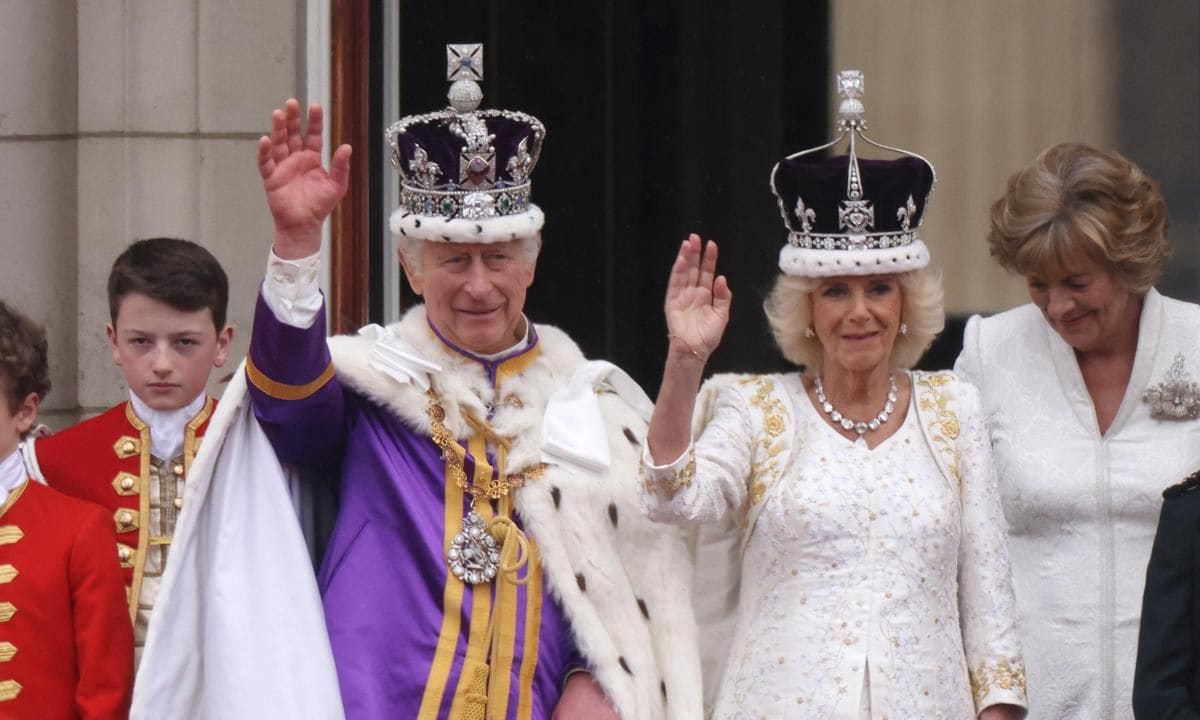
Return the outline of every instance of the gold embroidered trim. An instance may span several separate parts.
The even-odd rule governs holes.
[[[143,447],[148,447],[148,434],[144,434],[150,427],[138,417],[131,402],[126,401],[125,406],[125,415],[131,426],[140,433]]]
[[[919,374],[914,373],[913,377],[918,385],[926,388],[927,392],[920,395],[919,404],[920,409],[932,414],[928,429],[935,443],[939,445],[939,450],[947,457],[949,470],[955,478],[959,478],[958,457],[956,442],[960,434],[960,425],[957,415],[947,407],[949,402],[943,388],[953,382],[953,377],[947,373]]]
[[[251,384],[270,397],[277,399],[291,401],[307,398],[319,390],[333,378],[335,373],[333,364],[329,363],[321,374],[311,382],[301,385],[292,385],[273,380],[256,367],[250,355],[246,355],[245,370],[247,378]]]
[[[0,516],[2,516],[12,508],[23,494],[31,480],[26,480],[19,485],[16,489],[9,493],[8,497],[0,506]]]
[[[113,449],[116,455],[120,459],[125,459],[140,454],[140,440],[123,434],[113,445]]]
[[[1023,663],[1005,658],[997,661],[983,661],[973,670],[969,674],[977,709],[983,704],[990,693],[996,689],[1019,693],[1023,699],[1026,695],[1026,681]]]
[[[14,658],[17,652],[16,646],[9,642],[5,641],[6,642],[0,642],[0,662],[9,662]]]
[[[484,496],[496,500],[506,496],[512,491],[544,475],[547,465],[540,463],[520,472],[509,474],[497,472],[485,487],[478,487],[468,482],[463,466],[465,451],[444,423],[445,411],[435,391],[431,388],[426,391],[429,402],[427,410],[431,425],[431,439],[441,450],[448,474],[453,478],[456,485],[474,500]]]
[[[781,471],[776,461],[777,456],[784,450],[785,444],[780,438],[787,430],[786,415],[787,411],[782,402],[775,394],[775,381],[767,376],[753,376],[739,381],[743,385],[755,385],[755,391],[750,400],[751,406],[758,409],[762,417],[761,426],[763,431],[755,443],[754,458],[750,474],[749,501],[742,518],[743,527],[748,522],[749,508],[761,502],[769,486],[779,479]]]
[[[694,447],[689,448],[689,458],[685,466],[674,473],[671,482],[671,490],[672,494],[683,488],[691,486],[695,476],[696,470],[696,461],[694,451]]]
[[[15,699],[19,694],[22,689],[21,684],[15,680],[10,679],[8,680],[0,681],[0,702],[9,701]]]
[[[670,477],[660,478],[651,477],[643,464],[639,470],[643,486],[650,492],[664,492],[668,498],[672,498],[682,489],[691,486],[695,476],[696,469],[695,446],[690,444],[687,451],[688,459],[683,466],[674,470]]]
[[[0,603],[0,622],[6,622],[10,621],[17,611],[16,607],[12,602],[5,601]]]
[[[24,534],[20,527],[16,525],[5,525],[0,527],[0,545],[14,544],[22,539]]]
[[[132,572],[129,609],[131,622],[136,626],[147,550],[147,536],[145,519],[149,518],[150,506],[150,491],[138,493],[138,503],[139,529],[136,549],[134,550],[131,563]],[[136,486],[139,490],[144,487],[148,487],[151,475],[150,427],[135,414],[132,402],[126,402],[126,418],[138,432],[142,451],[139,458],[139,467]]]
[[[185,438],[182,458],[173,463],[172,471],[177,478],[185,478],[199,449],[203,436],[197,437],[197,430],[211,417],[216,403],[213,397],[208,396],[204,405],[194,418],[189,421],[185,427]]]
[[[19,571],[11,564],[5,564],[0,565],[0,584],[7,584],[17,577]]]

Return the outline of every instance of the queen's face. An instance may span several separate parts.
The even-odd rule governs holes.
[[[812,311],[812,326],[822,346],[823,366],[854,372],[867,372],[887,364],[896,340],[901,319],[903,300],[903,290],[897,275],[841,276],[824,279],[809,294]]]
[[[1066,255],[1058,266],[1027,273],[1025,277],[1032,301],[1041,311],[1052,328],[1076,351],[1084,353],[1112,346],[1116,338],[1140,316],[1140,297],[1127,290],[1108,268],[1081,252]]]

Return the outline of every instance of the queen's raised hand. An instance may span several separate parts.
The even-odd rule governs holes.
[[[718,346],[728,321],[732,297],[726,278],[716,274],[718,248],[714,241],[703,242],[697,234],[691,234],[682,244],[672,268],[664,307],[670,344],[670,352],[687,354],[704,363]]]
[[[669,346],[662,381],[647,435],[647,445],[651,458],[658,464],[673,462],[682,455],[691,442],[691,421],[698,389],[706,361],[719,344],[729,319],[732,295],[725,277],[716,275],[717,245],[713,240],[704,245],[698,235],[692,234],[682,244],[671,271],[664,308],[668,328]]]

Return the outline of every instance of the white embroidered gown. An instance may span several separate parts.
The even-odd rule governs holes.
[[[967,719],[996,702],[1024,703],[1024,689],[1001,511],[991,467],[990,451],[974,388],[957,383],[962,431],[959,443],[961,491],[941,472],[919,424],[922,417],[910,406],[901,428],[872,450],[862,441],[849,441],[827,425],[804,391],[799,374],[751,377],[720,389],[701,437],[675,464],[659,467],[643,463],[649,479],[646,501],[653,516],[663,519],[712,521],[729,512],[743,515],[753,504],[762,503],[742,559],[740,602],[714,718],[794,718],[800,720]],[[756,466],[755,444],[768,436],[763,427],[789,425],[778,435],[790,444],[785,468]],[[763,382],[776,385],[776,395],[762,394]],[[760,483],[777,470],[779,482]],[[687,484],[694,451],[694,475]],[[771,396],[781,403],[771,410]]]
[[[1147,388],[1165,380],[1178,357],[1193,381],[1200,380],[1200,307],[1164,297],[1152,290],[1144,300],[1132,376],[1116,417],[1105,435],[1100,435],[1093,405],[1071,348],[1048,324],[1034,305],[1025,305],[989,318],[969,320],[956,370],[979,386],[993,444],[1004,509],[1009,524],[1014,584],[1029,683],[1029,720],[1133,720],[1131,693],[1145,574],[1161,504],[1161,491],[1200,468],[1200,420],[1165,421],[1154,419],[1142,398]]]

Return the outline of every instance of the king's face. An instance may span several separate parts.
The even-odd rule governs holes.
[[[527,291],[534,278],[535,259],[527,255],[520,240],[498,243],[481,243],[425,242],[419,262],[420,272],[405,259],[405,271],[414,290],[424,298],[428,320],[446,339],[465,350],[479,354],[494,354],[513,346],[524,334],[523,309]]]
[[[121,299],[115,324],[109,325],[107,329],[113,360],[123,370],[129,389],[154,410],[167,411],[183,408],[204,392],[211,370],[225,365],[232,340],[232,328],[228,325],[218,333],[213,321],[211,310],[183,311],[142,294],[134,293]]]

